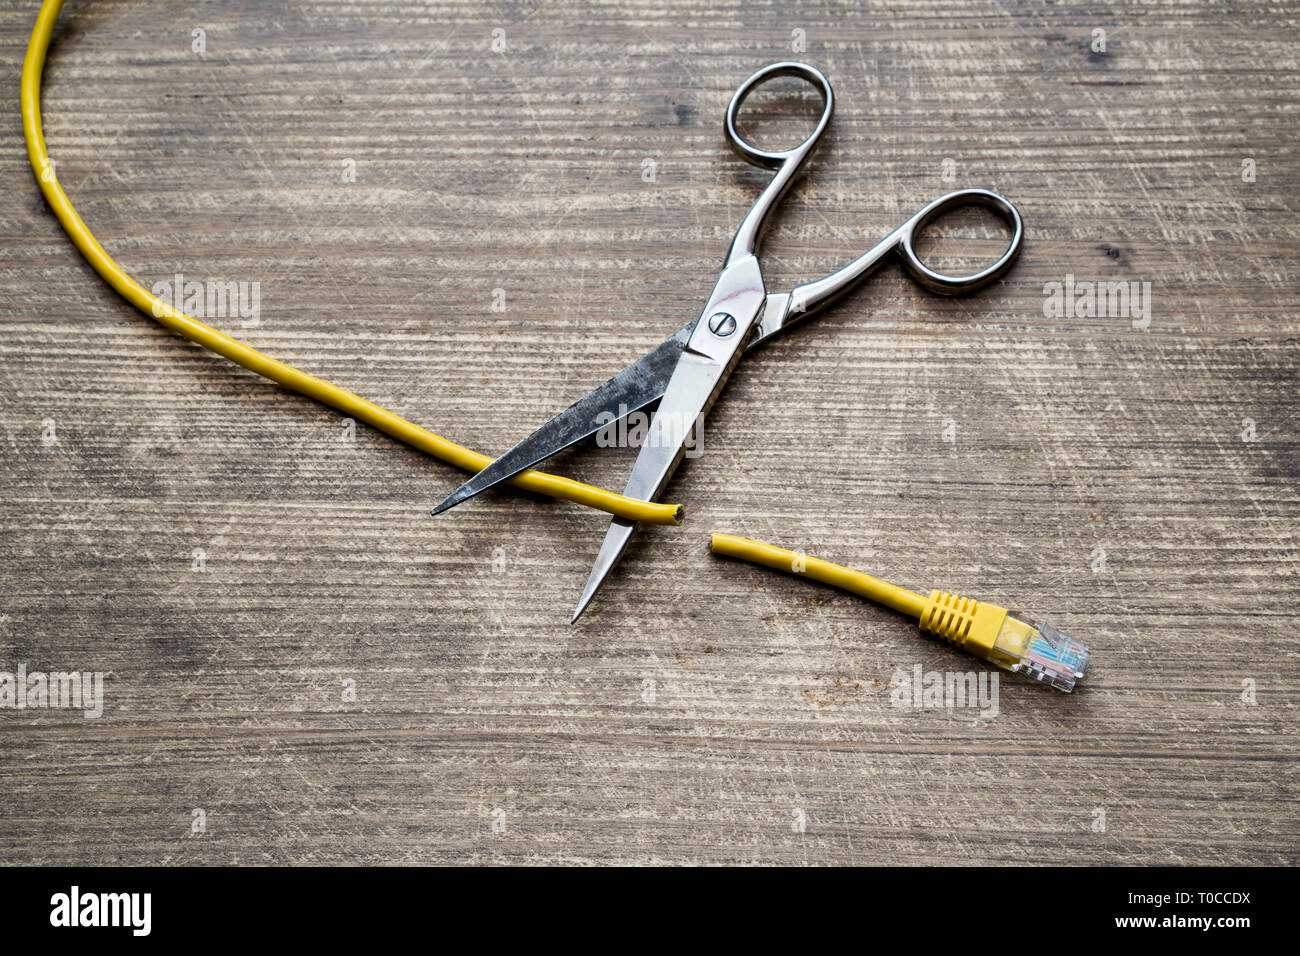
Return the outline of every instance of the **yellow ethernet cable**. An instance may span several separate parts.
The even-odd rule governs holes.
[[[868,575],[816,558],[736,536],[715,533],[710,536],[711,552],[811,578],[868,598],[918,620],[921,629],[1009,671],[1023,674],[1068,693],[1084,675],[1091,656],[1086,645],[1069,637],[1045,623],[1032,624],[1028,615],[938,590],[931,591],[927,597],[892,585]]]
[[[491,463],[492,458],[440,437],[348,391],[278,361],[198,321],[149,293],[108,255],[81,218],[58,182],[43,139],[40,106],[41,82],[46,53],[64,0],[44,0],[32,33],[22,69],[20,92],[23,127],[30,163],[50,207],[86,261],[128,302],[172,331],[256,373],[365,422],[399,440],[466,471],[477,472]],[[634,521],[659,524],[681,524],[683,505],[642,501],[556,475],[529,469],[509,480],[521,489],[589,506]]]

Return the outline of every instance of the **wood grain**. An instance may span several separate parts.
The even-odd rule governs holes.
[[[720,116],[733,87],[762,63],[798,55],[830,75],[840,105],[818,166],[789,199],[764,248],[769,287],[784,288],[842,265],[939,192],[980,185],[1013,197],[1027,221],[1026,253],[1004,282],[970,299],[944,300],[920,291],[891,266],[837,308],[746,359],[706,424],[704,457],[685,463],[668,492],[690,508],[684,527],[644,531],[582,622],[566,624],[605,524],[600,514],[511,492],[489,494],[436,520],[426,514],[463,476],[362,426],[349,442],[337,414],[206,354],[132,312],[83,264],[49,212],[26,165],[16,101],[21,58],[37,3],[0,3],[5,89],[1,282],[0,669],[104,671],[105,715],[0,709],[0,861],[8,863],[1297,863],[1297,475],[1300,244],[1296,17],[1277,4],[957,2],[660,4],[629,0],[607,3],[70,2],[45,71],[45,132],[63,184],[106,248],[147,285],[173,276],[261,282],[261,325],[212,320],[249,343],[457,440],[495,452],[688,320],[707,293],[733,230],[765,179],[724,148]],[[707,532],[729,531],[824,556],[922,590],[936,585],[1041,612],[1095,650],[1086,688],[1071,697],[1004,679],[998,714],[890,706],[894,671],[980,669],[891,613],[817,585],[708,556]],[[1152,283],[1150,328],[1119,317],[1045,317],[1044,285],[1067,277]],[[999,228],[974,216],[937,228],[936,262],[996,255]],[[631,455],[586,449],[562,456],[554,470],[617,487]]]

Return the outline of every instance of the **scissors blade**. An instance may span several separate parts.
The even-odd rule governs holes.
[[[695,323],[691,322],[655,348],[552,418],[464,483],[432,510],[432,515],[437,515],[495,485],[510,478],[606,427],[613,422],[652,403],[662,397]]]
[[[625,496],[651,501],[661,493],[683,456],[687,442],[699,420],[712,406],[749,340],[755,322],[766,300],[757,260],[751,256],[729,267],[723,272],[674,369],[624,492]],[[626,549],[638,523],[615,516],[610,525],[570,623],[583,613]],[[730,320],[719,323],[715,333],[712,318]]]
[[[697,419],[711,399],[720,389],[726,367],[707,357],[684,350],[639,453],[624,495],[651,501],[662,491],[684,453],[686,440]],[[636,521],[615,517],[610,525],[571,621],[577,621],[625,550],[637,526]]]
[[[607,577],[624,553],[637,527],[637,523],[620,517],[613,517],[601,547],[570,622],[572,625],[581,616]]]

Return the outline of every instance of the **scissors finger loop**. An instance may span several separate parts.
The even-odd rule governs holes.
[[[807,64],[793,61],[783,61],[768,65],[753,74],[739,87],[728,105],[725,115],[725,132],[730,145],[745,160],[760,167],[772,169],[778,168],[788,161],[810,151],[827,128],[833,112],[834,102],[832,89],[828,80],[819,70]],[[823,110],[817,126],[805,140],[791,149],[777,151],[760,149],[746,141],[737,130],[736,123],[737,114],[748,96],[764,82],[781,76],[790,76],[805,80],[818,88],[823,97]]]
[[[979,289],[1003,275],[1014,261],[1020,250],[1023,239],[1023,225],[1019,212],[1011,202],[999,194],[983,189],[963,189],[944,195],[926,206],[901,227],[900,250],[904,266],[917,282],[930,291],[945,295],[957,295]],[[952,276],[932,270],[920,260],[914,248],[915,233],[936,218],[957,208],[973,205],[984,206],[1001,215],[1013,232],[1006,251],[991,265],[977,272],[960,276]]]

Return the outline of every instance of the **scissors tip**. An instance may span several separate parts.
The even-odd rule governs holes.
[[[593,571],[593,577],[587,582],[579,601],[571,617],[570,624],[574,624],[584,612],[590,604],[601,584],[603,580],[603,576],[596,578]]]
[[[590,603],[625,550],[630,539],[637,526],[635,522],[616,517],[611,519],[611,523],[596,559],[570,623],[574,623]]]
[[[457,492],[454,492],[436,506],[430,510],[430,515],[436,516],[448,510],[463,501],[465,496],[461,495]]]

